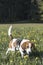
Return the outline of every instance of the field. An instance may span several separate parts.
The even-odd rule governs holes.
[[[6,52],[8,48],[9,40],[8,34],[7,34],[9,26],[11,25],[9,24],[2,24],[4,25],[0,24],[0,65],[43,65],[43,24],[11,24],[13,25],[12,34],[14,38],[19,38],[23,39],[24,38],[28,39],[35,44],[35,46],[37,49],[37,51],[33,51],[33,52],[30,56],[26,55],[25,54],[24,58],[21,58],[20,52],[19,51],[13,52],[10,51],[7,56],[6,53]]]

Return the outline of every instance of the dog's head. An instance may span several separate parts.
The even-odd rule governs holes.
[[[26,41],[28,42],[24,42],[21,46],[23,50],[26,50],[27,54],[30,54],[32,52],[32,48],[35,48],[34,44],[30,42]]]

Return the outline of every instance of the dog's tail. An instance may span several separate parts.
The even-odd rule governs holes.
[[[12,25],[11,25],[8,30],[8,35],[11,41],[13,39],[12,32]]]

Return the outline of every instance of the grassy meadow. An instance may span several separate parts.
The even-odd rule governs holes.
[[[13,52],[10,51],[7,56],[6,53],[6,52],[8,48],[9,41],[9,37],[7,33],[8,33],[8,29],[11,24],[4,24],[0,24],[0,65],[43,65],[43,24],[12,24],[13,25],[12,34],[14,38],[19,38],[24,39],[22,38],[27,39],[28,39],[35,44],[35,46],[37,49],[37,51],[33,51],[33,52],[30,56],[26,55],[25,54],[24,58],[21,58],[20,52],[19,51]]]

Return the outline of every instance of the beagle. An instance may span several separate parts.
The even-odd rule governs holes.
[[[32,51],[32,47],[35,48],[34,44],[29,41],[31,40],[25,39],[22,40],[20,39],[13,38],[11,31],[12,27],[12,25],[11,25],[8,30],[8,35],[10,39],[9,47],[7,51],[6,50],[6,54],[10,51],[12,51],[19,50],[21,54],[21,55],[23,59],[24,53],[23,51],[27,51],[25,52],[29,55]]]

